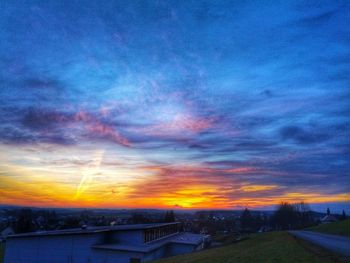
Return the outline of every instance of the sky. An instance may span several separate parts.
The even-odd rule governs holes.
[[[328,206],[335,210],[350,209],[350,1],[167,1],[100,1],[35,1],[1,0],[0,31],[0,204],[51,207],[150,208],[179,209],[239,209],[245,207],[256,209],[274,206],[282,201],[295,202],[306,201],[321,211]]]

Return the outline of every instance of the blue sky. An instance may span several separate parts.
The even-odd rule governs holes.
[[[195,208],[218,207],[228,208],[269,206],[284,200],[294,202],[303,200],[312,203],[330,203],[336,209],[349,208],[350,134],[350,5],[347,1],[63,1],[3,1],[0,13],[0,149],[0,193],[5,197],[3,203],[26,204],[27,200],[41,206],[172,207]],[[57,195],[42,189],[47,185],[57,189]]]

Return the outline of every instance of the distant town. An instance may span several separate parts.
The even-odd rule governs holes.
[[[302,203],[291,205],[287,203],[283,203],[276,211],[263,211],[246,209],[242,210],[204,210],[200,211],[182,210],[132,209],[64,209],[38,208],[0,207],[0,221],[1,241],[5,241],[7,235],[40,231],[60,230],[76,228],[85,228],[99,226],[108,226],[134,224],[165,223],[166,222],[180,222],[184,231],[196,233],[201,233],[213,235],[220,233],[244,233],[263,232],[275,230],[298,229],[324,222],[331,222],[341,220],[347,218],[345,211],[339,214],[333,213],[328,209],[323,212],[316,212],[311,210],[307,204]]]
[[[246,209],[242,210],[224,210],[196,211],[141,209],[132,210],[126,209],[117,210],[109,209],[55,209],[8,207],[1,207],[0,212],[1,247],[6,263],[19,262],[107,262],[107,258],[113,262],[145,262],[157,259],[225,245],[241,241],[247,238],[250,234],[286,230],[291,231],[348,219],[344,210],[341,214],[333,214],[329,208],[323,213],[312,211],[307,203],[290,204],[285,202],[279,205],[274,211],[262,211]],[[46,253],[36,253],[42,248]],[[72,243],[77,243],[79,248],[73,247]],[[74,251],[80,251],[77,255]],[[20,255],[16,252],[21,250]]]

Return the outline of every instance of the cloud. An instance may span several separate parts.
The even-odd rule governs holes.
[[[55,128],[60,125],[60,124],[69,122],[71,119],[71,115],[67,114],[53,110],[49,110],[44,108],[29,108],[25,114],[22,120],[23,125],[29,128],[37,130],[47,130]]]
[[[52,177],[52,186],[59,186],[63,177],[75,191],[80,179],[76,181],[77,167],[88,167],[90,158],[75,159],[91,151],[105,150],[104,159],[100,162],[101,171],[94,175],[94,183],[75,201],[88,206],[132,206],[233,207],[279,202],[283,198],[290,200],[298,197],[308,199],[343,199],[348,192],[349,150],[349,46],[350,40],[348,3],[334,1],[313,3],[282,1],[269,5],[260,1],[222,3],[185,1],[175,5],[169,1],[151,2],[142,5],[112,1],[101,6],[92,0],[80,7],[75,1],[64,4],[6,1],[0,25],[0,66],[0,147],[5,147],[8,154],[0,159],[0,164],[15,165],[20,169],[38,167]],[[33,200],[40,200],[40,187],[32,187],[25,197],[33,195]],[[47,202],[57,204],[58,196],[46,192],[44,197]],[[20,202],[19,191],[10,201]],[[17,180],[25,182],[27,174]],[[11,182],[16,187],[21,188],[22,184]],[[7,167],[0,167],[0,172],[6,171]],[[47,187],[47,182],[41,177],[43,185]],[[66,198],[63,205],[70,205]]]
[[[156,201],[160,202],[161,206],[170,207],[175,205],[183,207],[200,208],[216,207],[217,208],[230,206],[235,207],[247,206],[251,207],[277,203],[284,199],[292,202],[311,199],[316,203],[318,198],[324,201],[330,201],[339,198],[346,201],[346,195],[342,195],[343,192],[319,191],[319,185],[304,187],[305,182],[296,182],[296,176],[283,173],[245,167],[234,169],[215,169],[208,167],[196,167],[192,166],[182,167],[155,166],[143,168],[150,171],[155,175],[145,180],[138,181],[127,195],[127,198],[136,202],[144,201],[148,205],[152,207],[157,206]],[[316,176],[309,180],[317,181]],[[289,194],[298,190],[298,194]]]
[[[211,128],[213,124],[214,120],[210,119],[198,118],[191,116],[186,116],[180,114],[175,116],[168,122],[158,124],[152,125],[139,130],[147,135],[168,137],[169,136],[186,136],[186,134],[193,135],[202,132]]]
[[[29,133],[25,132],[22,130],[9,126],[4,126],[0,127],[0,138],[1,142],[6,143],[22,144],[25,143],[33,143],[35,142],[35,138]]]
[[[114,128],[108,125],[98,122],[94,122],[92,123],[87,125],[87,129],[89,133],[89,135],[93,138],[99,138],[106,139],[124,146],[130,146],[130,143],[128,139],[123,136]]]
[[[100,139],[110,141],[125,146],[130,146],[128,139],[123,136],[112,123],[105,122],[93,114],[82,111],[74,112],[70,111],[64,112],[48,108],[40,108],[32,107],[25,110],[19,111],[19,122],[13,122],[11,117],[10,120],[12,123],[0,125],[0,131],[2,135],[2,141],[21,144],[22,143],[50,143],[66,145],[75,143],[79,140],[96,139]],[[12,116],[9,112],[7,116]]]
[[[346,7],[344,6],[340,7],[338,7],[331,10],[325,11],[318,14],[307,17],[299,20],[298,23],[299,25],[304,26],[316,27],[328,22],[333,17],[338,13],[343,11],[346,10]]]
[[[30,78],[23,81],[23,86],[26,87],[36,89],[52,89],[58,91],[62,90],[63,89],[63,85],[57,80],[56,79],[44,78]]]
[[[302,144],[306,144],[319,143],[328,140],[330,137],[330,135],[326,133],[321,132],[314,129],[307,129],[297,126],[286,126],[281,129],[280,132],[282,139],[287,140],[291,139],[292,140],[298,143]]]

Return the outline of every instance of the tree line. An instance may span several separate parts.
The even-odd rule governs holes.
[[[251,213],[247,208],[241,213],[240,220],[241,228],[243,232],[254,232],[258,231],[261,227],[265,227],[267,226],[275,230],[281,230],[300,229],[308,227],[316,224],[319,218],[315,218],[315,214],[307,203],[303,202],[293,204],[286,202],[281,202],[270,218],[268,218],[259,215],[254,217]],[[344,209],[342,215],[337,219],[343,220],[347,218]],[[327,215],[330,215],[330,211],[328,207],[327,211]]]

